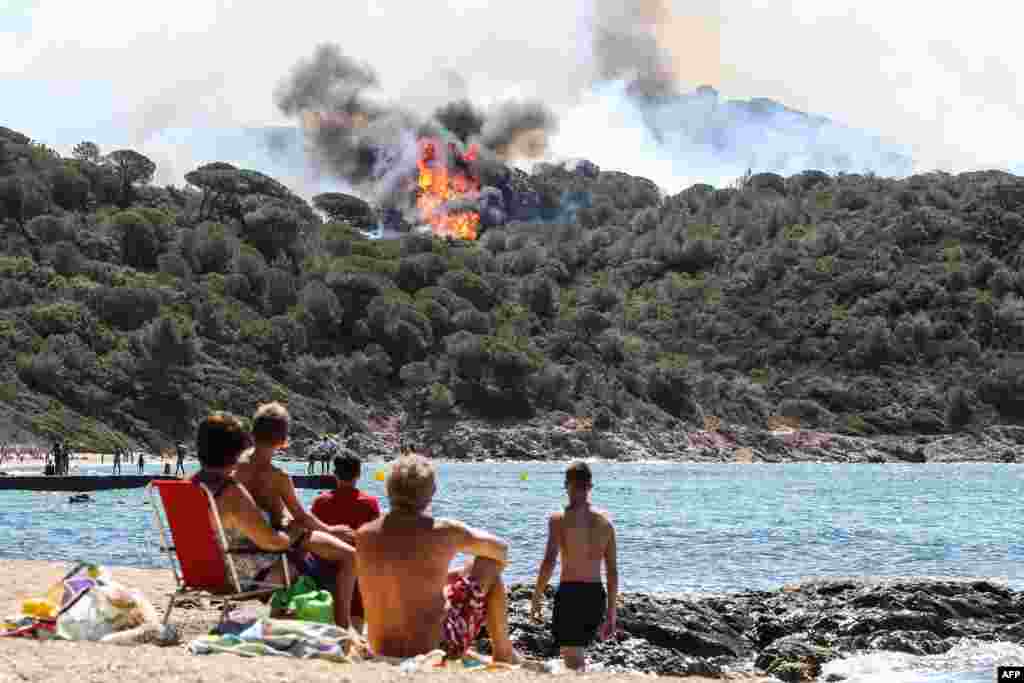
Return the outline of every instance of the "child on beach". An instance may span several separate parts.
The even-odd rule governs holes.
[[[592,487],[592,472],[585,462],[571,463],[566,473],[564,484],[570,501],[563,511],[549,516],[547,545],[532,598],[531,617],[539,622],[544,593],[560,556],[562,565],[559,585],[556,591],[552,621],[553,634],[564,662],[569,669],[580,671],[585,670],[585,648],[591,644],[599,630],[602,641],[612,636],[616,629],[616,605],[618,590],[617,550],[614,527],[606,512],[592,508],[589,498]],[[604,564],[608,587],[607,594],[602,583],[601,563]]]
[[[253,447],[248,451],[246,461],[236,464],[233,477],[247,489],[257,504],[265,513],[272,527],[286,530],[290,536],[305,533],[305,538],[297,547],[315,556],[309,561],[308,573],[314,576],[326,587],[336,588],[335,599],[336,625],[348,627],[350,623],[351,600],[355,583],[353,537],[352,530],[344,526],[328,526],[304,509],[298,498],[291,476],[271,463],[275,450],[288,447],[290,415],[282,404],[274,402],[259,406],[253,417],[252,426]],[[300,565],[308,558],[297,558]]]

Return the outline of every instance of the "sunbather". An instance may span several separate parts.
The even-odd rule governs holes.
[[[352,568],[354,551],[332,537],[294,525],[284,529],[275,529],[268,521],[267,514],[257,504],[248,490],[231,475],[240,456],[250,445],[250,437],[237,417],[224,413],[214,413],[200,424],[197,437],[197,454],[201,469],[191,480],[207,484],[214,496],[229,543],[232,547],[249,545],[268,553],[239,554],[234,561],[242,582],[279,582],[283,580],[283,570],[278,556],[271,553],[289,550],[297,551],[312,540],[317,544],[336,543],[339,548],[335,584],[343,590],[333,590],[336,624],[344,628],[349,627],[349,607],[354,579]],[[316,576],[316,567],[293,562],[295,573]]]
[[[309,532],[297,548],[296,562],[301,564],[307,561],[301,556],[307,552],[315,556],[307,568],[323,587],[335,592],[336,624],[347,628],[350,624],[350,610],[355,581],[354,567],[356,550],[344,540],[352,541],[352,530],[345,525],[328,526],[306,511],[298,497],[290,475],[272,464],[273,453],[277,450],[288,446],[289,416],[284,406],[276,402],[259,406],[252,420],[253,446],[245,462],[239,462],[234,471],[234,477],[248,490],[259,507],[265,512],[269,523],[290,533]]]
[[[427,653],[440,645],[449,658],[458,658],[468,650],[486,620],[495,662],[517,663],[519,659],[509,638],[506,592],[500,575],[507,562],[507,544],[490,534],[453,520],[433,518],[427,511],[436,490],[433,465],[425,457],[414,455],[400,458],[392,465],[386,488],[391,510],[384,516],[361,526],[356,532],[357,570],[366,616],[370,646],[376,654],[391,657],[409,657]],[[474,557],[464,568],[449,572],[451,560],[460,552]]]

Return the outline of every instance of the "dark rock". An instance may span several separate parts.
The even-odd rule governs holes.
[[[755,661],[755,666],[785,681],[811,681],[817,678],[820,673],[822,664],[837,655],[830,649],[809,643],[809,634],[797,633],[777,640],[759,654]]]
[[[892,579],[842,579],[816,579],[775,591],[676,597],[630,594],[619,596],[619,632],[607,642],[597,643],[588,649],[588,659],[613,671],[629,669],[663,675],[720,674],[753,666],[780,679],[788,681],[812,680],[819,675],[823,662],[862,651],[889,650],[921,655],[946,653],[960,639],[1024,641],[1024,594],[986,580],[904,578]],[[549,588],[545,610],[546,623],[538,624],[529,619],[530,586],[512,586],[509,595],[511,636],[519,649],[531,657],[557,657],[557,649],[550,632],[550,606],[554,591]]]
[[[942,654],[952,648],[952,643],[926,631],[895,631],[893,632],[883,633],[870,639],[870,649],[903,652],[916,655]]]

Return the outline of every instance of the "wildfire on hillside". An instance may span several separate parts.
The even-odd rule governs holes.
[[[470,166],[477,156],[478,148],[472,144],[464,154],[460,152],[455,143],[449,143],[446,154],[440,140],[433,138],[421,138],[418,142],[418,154],[417,163],[418,173],[416,206],[422,220],[431,226],[434,235],[465,240],[476,240],[479,232],[480,217],[477,211],[458,208],[459,200],[473,200],[479,198],[480,180],[473,172]]]

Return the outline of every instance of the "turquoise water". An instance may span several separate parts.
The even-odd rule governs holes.
[[[657,592],[768,589],[811,575],[936,575],[1000,577],[1016,588],[1024,588],[1024,526],[1021,516],[1024,499],[1024,467],[1006,464],[928,465],[853,465],[797,464],[778,465],[618,464],[595,463],[594,503],[610,512],[617,528],[621,582],[624,590]],[[162,561],[144,545],[155,537],[151,515],[142,490],[96,492],[92,504],[68,504],[68,494],[0,491],[0,557],[66,560],[85,558],[117,565],[162,566]],[[507,576],[511,581],[533,581],[544,549],[547,514],[563,504],[563,464],[445,464],[439,464],[439,491],[434,504],[434,514],[455,517],[490,530],[510,541],[512,557]],[[380,466],[370,464],[360,486],[386,503],[382,484],[372,476]],[[300,497],[308,504],[318,492],[300,489]],[[110,472],[108,467],[83,468],[85,472]],[[289,470],[303,473],[305,465],[293,465]]]
[[[594,503],[610,512],[616,526],[622,591],[664,592],[769,589],[809,576],[902,575],[996,577],[1017,589],[1024,589],[1024,522],[1024,467],[1008,464],[919,465],[833,465],[829,464],[723,465],[600,462],[592,465],[595,476]],[[151,549],[155,533],[143,490],[96,492],[92,504],[68,504],[68,494],[0,491],[0,557],[62,560],[87,559],[114,565],[167,566]],[[511,544],[511,561],[506,580],[533,582],[544,550],[547,514],[563,504],[563,464],[513,463],[468,464],[441,463],[434,515],[455,517],[495,532]],[[851,680],[879,680],[879,670],[887,671],[886,680],[969,683],[993,672],[990,663],[1001,658],[975,649],[960,659],[895,663],[873,659],[849,662]],[[386,503],[382,483],[372,475],[383,465],[369,464],[360,486]],[[318,492],[300,490],[307,505]],[[109,466],[82,469],[86,472],[109,473]],[[1020,660],[1024,650],[1017,648],[1008,656]],[[288,469],[301,474],[306,466],[296,464]]]

